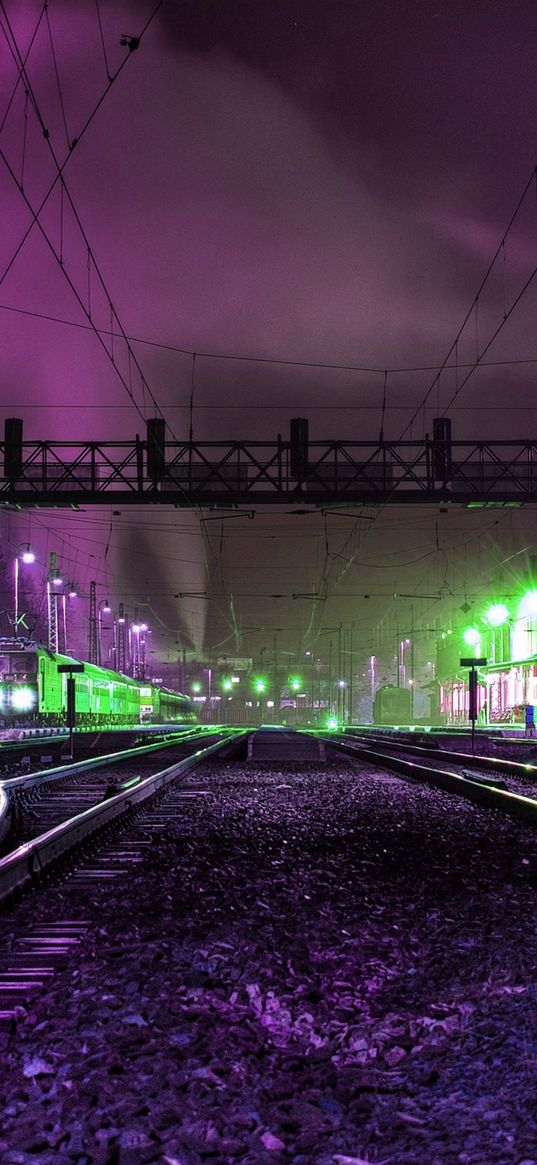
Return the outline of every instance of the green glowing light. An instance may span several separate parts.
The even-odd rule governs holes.
[[[327,729],[331,731],[336,731],[338,727],[338,723],[337,718],[333,717],[329,717],[327,721]]]
[[[195,692],[200,692],[201,690],[201,683],[198,681],[194,681],[191,686],[192,686],[192,691]]]
[[[229,691],[232,687],[232,683],[231,679],[227,678],[226,678],[222,680],[222,686],[225,691]]]
[[[261,677],[255,678],[254,685],[255,691],[260,694],[264,693],[266,691],[267,685],[265,678]]]
[[[291,689],[296,692],[300,690],[302,686],[302,682],[300,678],[295,676],[296,677],[291,677],[290,682]]]
[[[465,629],[463,636],[464,642],[468,645],[477,646],[480,640],[480,634],[478,630],[472,627]]]
[[[486,620],[493,626],[499,626],[505,623],[509,616],[508,610],[504,604],[499,603],[491,605],[485,613]]]

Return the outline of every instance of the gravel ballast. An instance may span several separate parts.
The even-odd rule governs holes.
[[[156,833],[139,824],[136,832],[153,841],[128,878],[71,887],[68,880],[33,895],[0,917],[2,948],[38,919],[90,919],[88,936],[42,994],[19,1012],[16,1025],[1,1032],[0,1159],[3,1165],[140,1165],[153,1161],[176,1165],[244,1163],[248,1165],[361,1165],[365,1161],[403,1165],[537,1165],[537,834],[516,822],[447,794],[342,762],[297,772],[292,764],[259,773],[244,765],[208,765],[191,780],[194,793]]]

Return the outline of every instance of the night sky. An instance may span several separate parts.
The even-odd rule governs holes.
[[[187,437],[191,388],[195,438],[274,438],[296,414],[309,417],[311,438],[378,437],[386,375],[385,437],[422,436],[448,405],[455,437],[528,437],[535,422],[535,287],[530,288],[461,392],[462,365],[476,358],[532,272],[537,254],[537,187],[533,182],[449,368],[434,382],[534,168],[537,155],[537,8],[530,2],[410,0],[203,0],[126,3],[49,0],[48,15],[31,0],[0,2],[1,283],[2,416],[23,416],[26,439],[134,438],[158,402],[175,437]],[[0,517],[5,557],[23,539],[33,541],[43,563],[52,549],[83,592],[95,578],[100,593],[139,609],[153,628],[155,659],[173,658],[178,644],[208,655],[257,653],[279,635],[280,650],[304,651],[326,626],[355,623],[355,642],[367,655],[378,622],[402,631],[412,619],[423,626],[490,586],[491,563],[505,560],[505,585],[511,588],[532,539],[533,510],[505,513],[384,509],[329,515],[261,510],[254,517],[147,510],[88,509],[84,513],[37,511]],[[35,210],[57,174],[50,147],[65,171],[39,218],[57,258],[35,224],[20,247]],[[109,331],[127,333],[144,381],[118,339],[111,363]],[[28,60],[29,98],[14,63],[17,50]],[[141,35],[140,46],[131,53],[119,40]],[[298,593],[324,595],[323,601],[291,598]],[[211,596],[174,599],[185,590]]]

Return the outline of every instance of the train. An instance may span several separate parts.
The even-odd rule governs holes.
[[[380,725],[405,725],[410,723],[412,718],[411,711],[411,689],[401,686],[383,685],[376,691],[373,703],[373,723]]]
[[[0,639],[0,726],[65,726],[68,715],[67,690],[68,672],[59,668],[80,667],[82,662],[69,656],[54,653],[44,645],[30,639]],[[138,679],[83,661],[83,671],[73,672],[76,726],[127,726],[145,723],[197,723],[197,718],[193,702],[189,697],[142,679]]]

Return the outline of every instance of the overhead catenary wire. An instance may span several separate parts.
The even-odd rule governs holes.
[[[498,259],[501,254],[505,255],[505,244],[527,196],[528,192],[537,179],[537,168],[535,165],[515,207],[508,224],[483,277],[471,304],[445,357],[438,369],[436,375],[400,436],[404,437],[426,405],[428,400],[437,384],[441,373],[447,368],[449,359],[456,351],[465,329],[474,314],[476,333],[476,360],[471,363],[469,372],[457,388],[443,415],[463,388],[480,363],[482,357],[488,350],[503,328],[537,273],[537,264],[508,311],[504,310],[503,318],[491,337],[480,353],[479,349],[478,314],[480,298]]]
[[[64,160],[58,167],[58,171],[33,216],[8,265],[0,277],[0,284],[16,259],[34,226],[38,217],[61,178],[73,152],[80,142],[89,128],[112,86],[119,76],[132,54],[130,47],[127,53],[104,89],[95,105],[76,135],[69,144],[69,151]],[[40,24],[47,7],[47,0],[43,5],[32,39],[24,59],[20,55],[5,6],[4,0],[0,0],[0,6],[10,35],[6,35],[6,29],[2,27],[6,41],[15,61],[19,74],[8,108],[0,127],[1,132],[8,114],[9,108],[21,80],[26,74],[26,64]],[[156,16],[165,0],[159,0],[136,39],[140,43],[147,30]],[[49,134],[43,122],[42,129],[45,137]],[[36,115],[41,122],[38,108],[36,108]]]
[[[475,361],[418,365],[394,366],[382,369],[376,366],[273,357],[236,353],[214,352],[188,348],[162,341],[152,340],[144,337],[127,334],[129,342],[179,354],[191,358],[212,360],[226,362],[233,362],[287,366],[320,370],[356,372],[381,376],[402,374],[449,371],[454,370],[475,369]],[[86,330],[94,330],[91,325],[42,312],[0,302],[0,310],[28,316],[75,329]],[[490,361],[480,360],[480,368],[487,368],[529,365],[537,363],[537,356],[529,356]],[[98,328],[102,335],[111,336],[110,329]],[[378,404],[367,406],[378,410]],[[403,407],[386,405],[387,409]],[[203,406],[193,405],[194,410]],[[184,408],[189,406],[175,406]],[[120,335],[116,333],[118,340]]]
[[[88,301],[86,305],[73,280],[68,273],[64,262],[38,217],[43,205],[36,211],[16,175],[4,151],[0,148],[0,155],[33,217],[30,226],[36,225],[59,266],[97,339],[113,366],[134,407],[145,422],[146,418],[145,402],[142,408],[136,401],[130,380],[131,358],[140,376],[143,394],[147,392],[158,415],[165,420],[164,414],[148,383],[114,307],[104,279],[85,231],[75,204],[63,176],[63,170],[68,160],[69,154],[62,164],[58,160],[36,98],[6,10],[4,0],[0,0],[0,6],[7,29],[2,26],[5,38],[19,72],[19,79],[23,80],[28,90],[35,113],[44,135],[54,165],[57,171],[56,179],[61,179],[62,192],[66,197],[86,248],[88,263]],[[125,378],[118,366],[113,350],[109,350],[98,330],[94,327],[91,312],[91,264],[97,275],[101,288],[109,305],[112,325],[116,320],[120,337],[124,340],[129,356],[129,379]],[[159,0],[153,11],[136,40],[137,46],[164,1]],[[11,265],[10,263],[0,278],[0,283]],[[112,327],[111,335],[117,334]],[[85,129],[89,124],[90,118],[85,124]],[[119,74],[119,68],[114,76]]]

